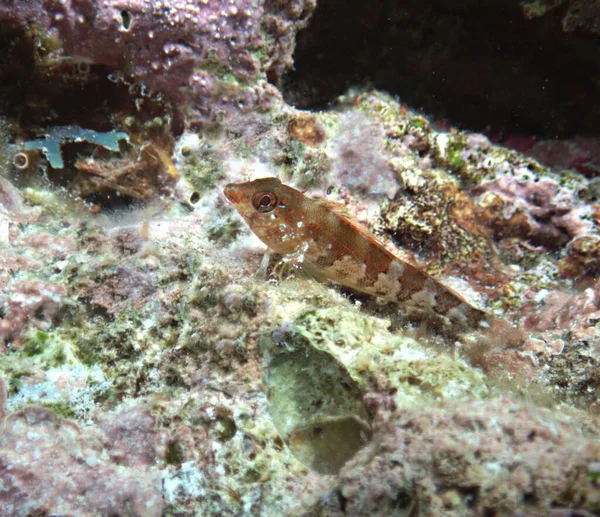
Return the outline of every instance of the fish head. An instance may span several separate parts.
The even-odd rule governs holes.
[[[303,243],[302,226],[303,215],[302,204],[303,193],[284,184],[277,177],[266,177],[247,182],[227,184],[224,189],[224,194],[233,205],[251,229],[265,244],[278,253],[285,255],[295,253],[300,249]]]

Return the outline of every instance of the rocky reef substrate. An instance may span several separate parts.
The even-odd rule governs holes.
[[[354,69],[343,60],[310,78],[311,59],[328,61],[316,51],[338,1],[140,1],[130,0],[43,2],[32,0],[0,4],[0,267],[0,515],[155,516],[538,516],[595,515],[600,509],[600,194],[593,109],[585,110],[583,97],[572,100],[580,125],[559,106],[561,88],[598,89],[575,61],[572,74],[533,104],[527,100],[541,73],[517,64],[527,116],[525,136],[510,128],[503,139],[473,122],[473,112],[493,126],[511,99],[496,96],[468,78],[480,71],[487,46],[477,48],[478,60],[456,59],[456,47],[433,53],[436,33],[460,43],[468,15],[484,25],[498,9],[515,21],[509,32],[543,41],[551,27],[557,33],[552,49],[578,48],[584,62],[587,41],[598,43],[594,10],[584,2],[504,2],[477,17],[468,1],[449,11],[434,1],[394,8],[384,2],[367,17],[350,8],[335,22],[352,32],[358,16],[367,29],[387,11],[391,20],[379,39],[398,38],[407,63],[455,64],[458,81],[436,84],[436,99],[448,98],[443,114],[391,80],[371,87],[339,75]],[[468,301],[524,329],[527,338],[516,348],[474,329],[460,328],[317,280],[310,275],[265,267],[264,248],[221,193],[226,183],[273,175],[310,195],[338,203],[395,254],[453,287]],[[386,77],[407,72],[358,55],[353,64],[379,66]],[[465,81],[471,85],[473,103],[458,92]],[[481,106],[486,94],[494,99],[486,112]],[[382,47],[367,41],[370,57]],[[329,104],[316,111],[316,97]],[[399,31],[411,19],[412,33]]]

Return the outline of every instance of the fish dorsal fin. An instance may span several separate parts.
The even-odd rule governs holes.
[[[322,206],[348,219],[353,219],[345,204],[344,203],[323,198],[313,198],[313,201],[317,204]]]
[[[350,213],[346,205],[340,202],[320,198],[318,199],[313,199],[314,202],[323,207],[333,212],[336,216],[358,233],[377,245],[385,249],[382,242],[374,236],[370,230],[361,222],[357,220],[355,216]]]

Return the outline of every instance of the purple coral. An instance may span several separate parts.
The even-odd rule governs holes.
[[[163,507],[160,471],[148,465],[147,460],[139,455],[138,451],[129,447],[123,451],[127,456],[126,461],[115,461],[115,457],[103,458],[103,450],[114,451],[114,442],[121,444],[125,440],[132,442],[139,437],[139,432],[129,436],[122,431],[115,436],[93,429],[81,429],[72,422],[60,421],[54,413],[43,408],[29,407],[20,412],[9,415],[0,434],[0,477],[3,489],[0,493],[0,515],[19,517],[35,515],[77,515],[83,517],[90,517],[98,515],[130,515],[138,517],[160,517]],[[147,443],[153,435],[151,420],[146,420],[143,429],[147,436],[143,443]],[[117,420],[123,419],[123,414],[115,413],[111,417]]]
[[[334,167],[331,180],[337,186],[342,186],[350,191],[371,194],[384,194],[392,199],[399,188],[393,172],[383,153],[384,139],[384,133],[380,126],[363,115],[354,113],[343,115],[339,128],[339,133],[336,141]]]
[[[595,322],[600,320],[600,282],[597,282],[594,288],[588,288],[577,294],[572,294],[556,290],[544,297],[542,308],[528,318],[527,323],[529,327],[537,331],[560,330],[569,330],[573,332],[577,332],[589,327]]]
[[[9,180],[0,175],[0,207],[4,207],[5,209],[16,213],[22,210],[22,200],[19,192],[12,184]]]
[[[529,176],[529,171],[518,171],[515,176],[502,175],[493,180],[484,182],[474,189],[479,205],[486,209],[486,217],[498,237],[517,237],[528,240],[535,245],[541,245],[552,249],[560,246],[572,239],[590,234],[594,224],[587,218],[590,214],[589,206],[577,200],[574,191],[560,185],[554,180],[548,177],[526,180],[516,176]]]
[[[49,3],[39,0],[9,1],[0,4],[0,20],[12,27],[28,28],[34,24],[43,31],[56,37],[62,44],[61,53],[81,62],[108,66],[178,103],[189,104],[195,117],[204,120],[213,120],[219,110],[232,106],[242,110],[267,102],[266,97],[277,95],[277,91],[264,84],[255,88],[239,88],[219,80],[215,71],[230,72],[240,81],[264,79],[268,75],[270,80],[277,81],[285,69],[290,67],[296,31],[303,26],[315,7],[315,0],[295,0],[291,2],[269,2],[262,0],[174,0],[170,1],[116,0],[70,0]]]
[[[595,285],[575,294],[568,293],[557,290],[549,292],[543,299],[543,304],[528,316],[525,323],[528,328],[537,332],[540,339],[531,339],[526,347],[538,355],[545,355],[549,351],[554,355],[562,353],[567,348],[574,348],[578,341],[596,352],[589,354],[595,356],[600,349],[600,328],[597,324],[600,320],[600,281],[596,281]]]
[[[136,406],[129,410],[125,410],[118,413],[107,413],[100,416],[98,423],[99,428],[105,433],[111,444],[109,455],[113,462],[132,468],[137,468],[141,466],[153,466],[158,459],[163,459],[165,455],[167,438],[166,431],[160,430],[155,417],[147,410]]]
[[[583,174],[589,177],[596,175],[600,172],[600,139],[596,137],[581,136],[577,136],[572,139],[564,140],[542,140],[534,144],[528,152],[541,162],[557,170],[570,169],[574,169]]]
[[[410,514],[418,508],[420,515],[547,515],[551,508],[592,508],[600,502],[600,487],[590,473],[592,466],[600,457],[600,444],[584,437],[580,430],[558,422],[548,413],[506,400],[461,403],[444,409],[405,409],[395,412],[379,421],[374,442],[356,455],[342,471],[336,497],[322,499],[320,505],[328,505],[328,516],[347,515],[371,517]]]

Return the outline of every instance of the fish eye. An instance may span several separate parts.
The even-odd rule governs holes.
[[[254,194],[252,201],[254,207],[258,212],[265,213],[271,212],[277,205],[277,196],[272,192],[258,192]]]

